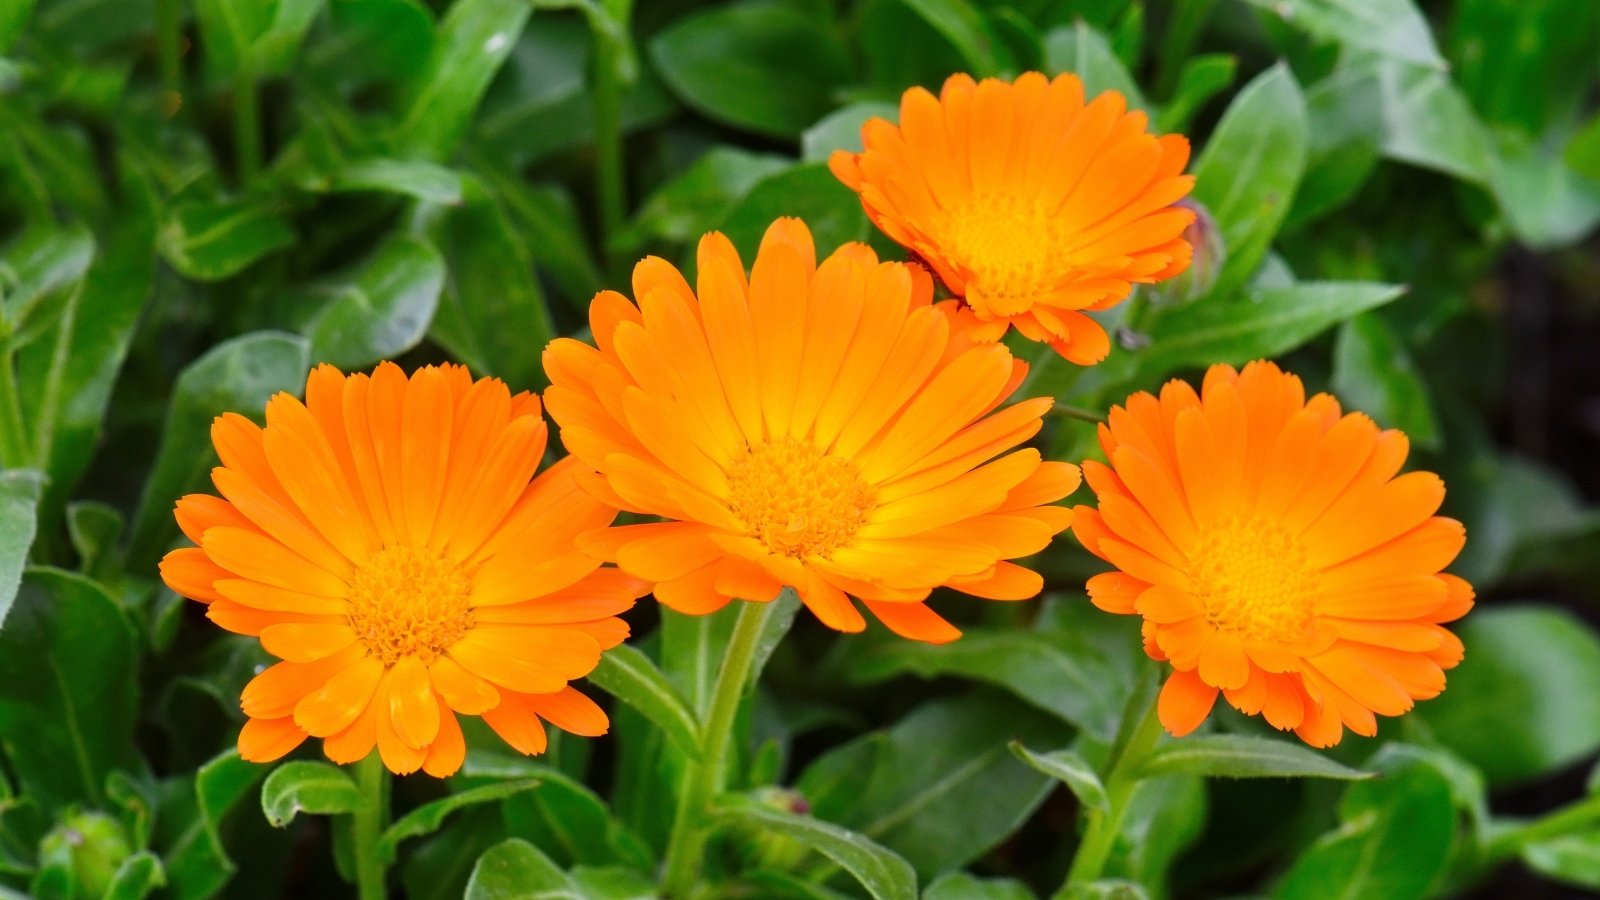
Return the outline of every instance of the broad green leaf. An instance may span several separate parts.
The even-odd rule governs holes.
[[[1378,80],[1377,108],[1381,110],[1383,127],[1381,146],[1385,156],[1482,185],[1489,184],[1494,164],[1494,149],[1486,128],[1445,71],[1395,60],[1356,60],[1355,68],[1370,70]]]
[[[812,232],[819,260],[844,243],[864,240],[868,233],[868,221],[858,196],[838,180],[822,162],[794,167],[761,180],[724,217],[717,228],[731,240],[747,266],[753,263],[761,238],[776,218],[790,216],[801,218]]]
[[[423,805],[409,812],[384,831],[378,842],[378,853],[386,860],[392,862],[401,841],[433,833],[438,830],[447,816],[461,808],[477,804],[495,802],[517,794],[537,788],[542,783],[537,779],[523,779],[471,788]]]
[[[928,886],[922,896],[923,900],[1035,900],[1035,894],[1020,882],[1010,879],[979,879],[963,872],[953,872],[941,876]]]
[[[1479,114],[1498,128],[1514,129],[1528,136],[1548,134],[1579,117],[1583,109],[1593,109],[1588,93],[1600,72],[1600,60],[1594,51],[1600,28],[1593,4],[1545,0],[1461,0],[1439,24],[1448,26],[1447,55],[1453,65],[1452,75]]]
[[[37,0],[16,0],[0,7],[0,54],[8,51],[13,43],[24,32]]]
[[[971,629],[957,642],[943,646],[900,641],[878,645],[856,657],[849,671],[850,677],[873,684],[901,674],[913,674],[926,678],[952,675],[993,684],[1090,732],[1109,740],[1114,734],[1123,701],[1119,678],[1098,653],[1068,632],[1030,632],[1011,629]]]
[[[716,819],[763,833],[774,833],[791,838],[823,854],[851,874],[875,900],[915,900],[917,896],[917,875],[906,860],[862,835],[820,819],[788,813],[762,805],[746,797],[730,796],[720,801],[714,815]]]
[[[1013,738],[1033,745],[1056,746],[1064,744],[1070,729],[1056,720],[1003,694],[984,691],[924,702],[888,731],[875,733],[835,747],[807,767],[798,780],[797,789],[811,801],[813,814],[858,833],[904,856],[924,879],[961,866],[1006,838],[1035,810],[1053,788],[1053,781],[1012,757],[1005,743]]]
[[[254,45],[271,25],[276,4],[271,0],[194,0],[194,14],[198,26],[202,54],[209,66],[220,75],[228,76],[252,66],[254,61]]]
[[[1195,164],[1194,199],[1205,205],[1219,224],[1227,256],[1213,288],[1212,298],[1230,298],[1258,269],[1291,205],[1305,167],[1310,136],[1304,97],[1287,66],[1280,64],[1259,75],[1235,97]]]
[[[27,571],[0,637],[0,745],[23,791],[47,810],[75,802],[94,807],[103,803],[105,778],[111,771],[140,772],[142,763],[133,745],[134,721],[139,709],[133,634],[116,602],[93,582],[68,572],[40,568]]]
[[[95,250],[94,236],[85,228],[36,227],[25,232],[8,246],[0,260],[0,324],[6,333],[14,332],[26,326],[32,312],[44,297],[72,286],[82,278],[89,267]]]
[[[28,469],[0,470],[0,633],[4,630],[8,615],[22,580],[24,567],[35,536],[36,524],[36,508],[45,483],[42,473]]]
[[[723,218],[729,208],[763,179],[789,168],[791,162],[783,157],[748,152],[737,148],[718,146],[711,150],[654,193],[643,203],[634,219],[618,238],[619,246],[640,247],[651,239],[679,242],[694,242]]]
[[[1536,249],[1555,250],[1574,244],[1590,234],[1600,222],[1600,183],[1579,176],[1568,167],[1560,155],[1547,152],[1525,140],[1508,138],[1497,142],[1498,152],[1492,183],[1497,200],[1516,236],[1523,242]]]
[[[380,360],[391,359],[415,347],[423,339],[433,318],[445,280],[445,264],[438,251],[421,239],[397,235],[383,244],[353,272],[316,288],[313,295],[326,298],[317,315],[306,326],[305,333],[311,344],[311,358],[319,363],[329,363],[346,370],[365,367]]]
[[[69,504],[66,513],[68,532],[73,548],[79,559],[81,573],[93,578],[95,572],[108,564],[114,564],[119,549],[118,542],[126,527],[120,509],[98,501],[84,500]],[[0,476],[0,486],[4,477]]]
[[[519,838],[511,838],[490,848],[477,861],[466,889],[465,900],[588,900],[573,880],[533,844]]]
[[[1304,282],[1284,287],[1254,289],[1235,299],[1215,294],[1194,304],[1164,312],[1149,331],[1150,346],[1138,354],[1137,367],[1146,384],[1179,368],[1223,362],[1238,365],[1255,359],[1275,357],[1301,346],[1338,323],[1397,298],[1405,290],[1402,286],[1363,282]]]
[[[1578,887],[1600,891],[1600,832],[1589,832],[1563,836],[1522,846],[1520,852],[1521,858],[1531,869],[1554,880]]]
[[[637,709],[674,741],[687,754],[698,758],[698,722],[683,697],[648,656],[631,645],[623,644],[608,650],[589,677],[593,683]]]
[[[1446,867],[1456,828],[1449,780],[1423,757],[1401,745],[1386,745],[1367,765],[1381,773],[1383,777],[1355,783],[1347,789],[1338,809],[1342,825],[1329,832],[1302,854],[1272,894],[1281,900],[1356,900],[1373,897],[1400,899],[1426,897]]]
[[[881,118],[892,123],[898,123],[899,105],[882,101],[862,101],[844,106],[830,113],[805,130],[801,137],[801,161],[806,162],[826,162],[835,151],[861,152],[863,148],[862,128],[872,118]]]
[[[277,0],[271,21],[266,29],[253,43],[251,50],[256,71],[264,75],[280,75],[288,72],[296,61],[300,44],[324,5],[325,0]]]
[[[1347,321],[1339,330],[1334,347],[1332,385],[1334,392],[1348,408],[1359,410],[1371,416],[1381,425],[1402,430],[1416,447],[1437,450],[1440,441],[1439,428],[1425,380],[1399,338],[1378,314],[1367,313]]]
[[[428,58],[418,67],[408,89],[405,111],[396,133],[401,146],[423,158],[437,160],[448,157],[461,141],[491,80],[511,52],[532,10],[527,0],[459,0],[449,7]]]
[[[1538,557],[1574,544],[1585,531],[1594,529],[1597,520],[1584,506],[1578,490],[1568,477],[1546,466],[1527,459],[1486,450],[1464,461],[1466,468],[1453,483],[1468,489],[1468,503],[1461,516],[1471,537],[1450,569],[1481,589],[1497,583],[1516,570],[1520,558],[1531,553]]]
[[[1206,831],[1208,818],[1208,797],[1204,780],[1198,776],[1171,775],[1142,779],[1132,793],[1107,873],[1141,884],[1165,883],[1169,871],[1180,855]],[[1109,884],[1096,883],[1111,891],[1088,896],[1131,900],[1139,895],[1127,895],[1125,883],[1108,878]]]
[[[416,847],[407,851],[405,860],[400,867],[406,896],[410,900],[461,900],[467,893],[467,887],[478,859],[492,847],[506,839],[507,831],[496,810],[480,807],[464,811],[449,828],[423,841]]]
[[[515,389],[543,387],[544,379],[537,351],[556,336],[545,299],[534,274],[527,241],[495,198],[476,178],[467,180],[467,203],[443,210],[428,226],[429,237],[443,254],[447,265],[443,294],[432,325],[431,337],[478,374],[499,376]]]
[[[142,900],[156,890],[166,885],[165,873],[160,858],[148,851],[140,851],[125,858],[118,867],[109,886],[102,896],[103,900]]]
[[[899,0],[931,26],[953,46],[967,65],[967,69],[974,78],[998,76],[1015,67],[1010,52],[984,14],[984,6],[963,0]]]
[[[360,792],[354,780],[345,771],[329,763],[317,761],[290,761],[281,764],[268,775],[262,786],[261,801],[263,811],[269,823],[276,827],[284,827],[301,812],[320,815],[352,814],[361,801]]]
[[[1168,774],[1189,774],[1224,778],[1309,777],[1352,780],[1371,777],[1372,773],[1350,768],[1303,746],[1286,741],[1239,735],[1216,734],[1189,737],[1157,747],[1145,764],[1143,771],[1150,777]]]
[[[519,176],[482,167],[477,173],[485,180],[487,188],[497,195],[509,223],[523,238],[522,242],[535,267],[558,287],[567,301],[586,311],[588,302],[603,284],[598,264],[587,240],[572,195],[557,185],[531,185]]]
[[[1249,0],[1252,4],[1280,17],[1292,26],[1318,38],[1369,51],[1391,58],[1444,70],[1447,66],[1436,45],[1427,20],[1411,0]]]
[[[1036,770],[1059,780],[1067,786],[1085,808],[1103,810],[1109,809],[1110,804],[1104,786],[1095,770],[1078,754],[1070,750],[1059,750],[1042,753],[1035,753],[1016,740],[1008,744],[1012,753],[1025,763]]]
[[[422,201],[450,205],[462,203],[463,189],[461,175],[450,168],[419,160],[400,160],[385,158],[376,158],[351,163],[343,167],[330,186],[333,191],[377,191],[412,197]]]
[[[1575,173],[1594,182],[1600,182],[1600,113],[1596,113],[1570,140],[1563,154],[1564,161]]]
[[[277,332],[256,332],[223,342],[187,366],[176,380],[155,462],[144,489],[129,539],[129,563],[136,565],[152,564],[175,529],[171,505],[184,493],[197,487],[216,459],[208,449],[211,420],[225,412],[237,412],[260,420],[267,400],[279,391],[302,392],[309,367],[307,342],[298,336]]]
[[[1187,60],[1178,76],[1178,81],[1172,95],[1157,117],[1157,130],[1167,133],[1181,133],[1187,130],[1194,116],[1212,99],[1233,84],[1238,68],[1238,58],[1227,54],[1205,54]]]
[[[1378,76],[1371,67],[1355,68],[1341,67],[1308,88],[1306,98],[1310,135],[1310,149],[1306,172],[1296,192],[1288,222],[1295,224],[1311,220],[1338,208],[1351,200],[1370,177],[1380,158],[1380,146],[1384,139],[1383,109],[1373,101],[1379,90]]]
[[[414,73],[418,61],[428,58],[434,42],[434,23],[429,8],[418,0],[339,0],[329,4],[328,27],[302,58],[307,74],[321,84],[340,84],[355,88],[374,82],[400,81]]]
[[[295,242],[296,234],[280,206],[270,198],[207,202],[195,201],[181,203],[168,210],[157,237],[157,245],[163,257],[183,275],[201,281],[218,281],[239,273],[256,261]]]
[[[1083,883],[1067,885],[1052,900],[1149,900],[1150,894],[1140,883],[1123,879],[1105,878]]]
[[[1449,687],[1439,698],[1419,705],[1418,713],[1433,730],[1440,743],[1480,768],[1492,787],[1527,780],[1555,771],[1600,750],[1600,636],[1570,612],[1538,604],[1520,603],[1511,607],[1477,609],[1456,628],[1466,648],[1464,661],[1449,673]],[[1504,728],[1505,721],[1518,723],[1516,728]]]
[[[634,869],[616,866],[595,867],[587,866],[575,866],[570,874],[582,895],[590,900],[656,900],[659,890],[654,879]]]
[[[651,39],[650,53],[663,80],[686,104],[713,120],[771,137],[794,138],[834,106],[832,92],[847,83],[851,70],[847,53],[832,30],[794,6],[772,0],[749,0],[693,12],[675,21]]]
[[[1073,25],[1054,29],[1047,33],[1044,40],[1044,64],[1046,72],[1052,75],[1069,72],[1078,76],[1084,84],[1085,96],[1091,98],[1107,90],[1115,90],[1122,94],[1130,108],[1149,108],[1138,86],[1116,55],[1105,36],[1081,20]]]
[[[171,895],[180,900],[196,900],[216,896],[236,869],[225,848],[221,831],[223,819],[243,800],[268,773],[269,767],[243,760],[231,746],[201,767],[178,794],[184,802],[157,818],[157,845],[161,850]],[[175,829],[167,839],[162,838],[163,828]]]

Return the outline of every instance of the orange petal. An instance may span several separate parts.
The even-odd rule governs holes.
[[[272,719],[248,718],[241,731],[237,743],[239,754],[246,761],[260,763],[272,762],[286,755],[300,745],[309,736],[296,725],[290,716]]]
[[[1158,702],[1158,715],[1164,728],[1175,737],[1181,737],[1194,731],[1208,715],[1217,697],[1218,689],[1206,683],[1194,671],[1175,671],[1167,680],[1160,694]]]
[[[570,686],[556,693],[523,695],[520,699],[541,717],[565,731],[575,734],[593,737],[605,734],[609,728],[609,721],[603,710],[588,697]]]

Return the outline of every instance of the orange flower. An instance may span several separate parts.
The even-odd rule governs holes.
[[[1123,95],[1108,90],[1086,104],[1078,77],[1026,73],[1012,83],[957,74],[946,80],[939,99],[920,87],[904,92],[899,127],[879,118],[863,126],[864,153],[834,152],[829,165],[837,177],[860,195],[867,214],[882,231],[930,264],[950,291],[964,300],[962,310],[976,340],[998,340],[1013,325],[1029,339],[1048,343],[1065,358],[1086,366],[1102,360],[1110,348],[1105,330],[1081,311],[1110,308],[1127,296],[1133,283],[1154,283],[1182,272],[1190,264],[1191,246],[1181,237],[1194,214],[1171,205],[1188,193],[1194,179],[1181,174],[1190,153],[1185,137],[1149,135],[1145,113],[1127,111]]]
[[[920,269],[879,261],[865,245],[847,245],[817,266],[810,233],[799,220],[783,219],[768,230],[748,280],[737,252],[722,234],[708,234],[698,245],[698,295],[668,262],[650,257],[634,268],[636,306],[617,292],[599,293],[589,311],[596,348],[568,338],[551,342],[544,359],[552,384],[545,396],[568,450],[601,474],[587,484],[608,502],[670,521],[616,528],[579,540],[632,574],[656,582],[656,598],[682,613],[710,613],[735,597],[768,602],[789,585],[824,623],[842,631],[860,631],[865,624],[850,595],[900,635],[939,643],[960,634],[922,602],[939,585],[989,599],[1026,599],[1042,588],[1038,574],[1004,560],[1035,554],[1071,522],[1068,509],[1046,505],[1070,493],[1080,481],[1076,466],[1042,460],[1035,449],[1013,450],[1036,433],[1052,400],[1039,398],[993,412],[1016,388],[1026,368],[1000,344],[973,345],[949,334],[949,319],[931,305],[932,283]]]
[[[1220,690],[1233,707],[1296,733],[1314,747],[1338,743],[1345,726],[1366,737],[1376,734],[1374,713],[1396,716],[1445,689],[1445,671],[1461,660],[1462,644],[1439,624],[1457,619],[1471,609],[1474,591],[1461,578],[1441,573],[1464,545],[1463,525],[1434,515],[1445,495],[1442,480],[1425,471],[1396,476],[1408,452],[1408,439],[1358,413],[1342,415],[1336,399],[1323,393],[1306,400],[1300,380],[1267,362],[1256,362],[1239,373],[1224,364],[1209,369],[1199,397],[1185,381],[1169,381],[1159,398],[1136,393],[1100,427],[1100,441],[1111,466],[1088,461],[1083,468],[1100,508],[1077,508],[1074,529],[1084,546],[1119,569],[1089,579],[1091,602],[1109,612],[1142,615],[1146,653],[1175,667],[1158,700],[1160,721],[1174,735],[1188,734],[1206,718]]]
[[[260,763],[284,756],[309,736],[322,737],[325,754],[339,764],[361,760],[376,746],[389,770],[447,776],[460,767],[465,749],[456,714],[479,715],[519,752],[540,753],[547,743],[540,718],[573,733],[598,736],[609,728],[605,713],[566,683],[591,672],[602,652],[625,639],[629,627],[618,618],[649,586],[576,550],[574,535],[610,524],[616,513],[576,487],[575,462],[565,460],[533,479],[547,440],[539,402],[531,393],[513,396],[498,379],[472,380],[462,366],[425,367],[409,378],[393,363],[382,363],[370,377],[321,366],[309,376],[305,404],[284,393],[267,403],[265,430],[235,413],[217,418],[211,434],[223,465],[212,472],[220,497],[195,493],[179,500],[178,525],[197,547],[174,550],[161,562],[162,577],[174,591],[209,605],[207,616],[228,631],[260,637],[264,649],[283,660],[262,672],[244,690],[240,754]]]

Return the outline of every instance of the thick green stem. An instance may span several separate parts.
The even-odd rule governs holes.
[[[245,65],[235,74],[234,97],[234,130],[235,154],[241,188],[252,181],[261,168],[262,155],[260,117],[258,98],[258,87],[253,66]]]
[[[1161,730],[1154,693],[1147,708],[1126,741],[1105,783],[1106,792],[1109,802],[1107,810],[1092,810],[1088,815],[1085,835],[1078,848],[1069,872],[1068,884],[1073,885],[1091,882],[1099,878],[1108,859],[1145,762],[1159,739]]]
[[[743,603],[713,689],[706,718],[702,724],[699,743],[700,759],[692,764],[687,779],[687,789],[680,801],[668,847],[664,885],[667,896],[676,900],[687,899],[699,878],[709,834],[708,813],[717,796],[726,788],[732,763],[730,756],[732,731],[767,621],[780,608],[777,601],[764,603],[736,601]]]
[[[157,0],[155,12],[157,44],[162,85],[164,89],[175,94],[181,94],[182,86],[181,54],[182,50],[182,19],[181,0]]]
[[[379,840],[388,823],[389,807],[389,774],[378,753],[374,752],[356,765],[356,777],[361,801],[353,815],[353,838],[359,896],[360,900],[386,900],[386,864],[379,850]]]
[[[0,468],[18,468],[28,466],[30,462],[27,434],[16,385],[14,355],[7,345],[0,354]]]
[[[619,63],[626,50],[622,43],[625,38],[597,28],[595,33],[596,47],[593,75],[593,105],[595,140],[596,187],[604,255],[608,262],[615,262],[613,243],[622,226],[626,211],[621,123],[621,84]]]

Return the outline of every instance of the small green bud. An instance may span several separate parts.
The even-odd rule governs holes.
[[[41,839],[39,855],[43,859],[70,859],[75,889],[73,896],[87,900],[99,900],[110,885],[122,861],[132,853],[127,834],[117,819],[104,813],[71,811],[66,814],[60,823]]]
[[[1199,202],[1186,198],[1174,205],[1195,211],[1194,221],[1185,229],[1183,236],[1193,247],[1192,261],[1185,271],[1164,282],[1152,286],[1150,295],[1153,302],[1159,305],[1183,305],[1206,296],[1215,284],[1227,256],[1224,240],[1219,227],[1207,208]]]

